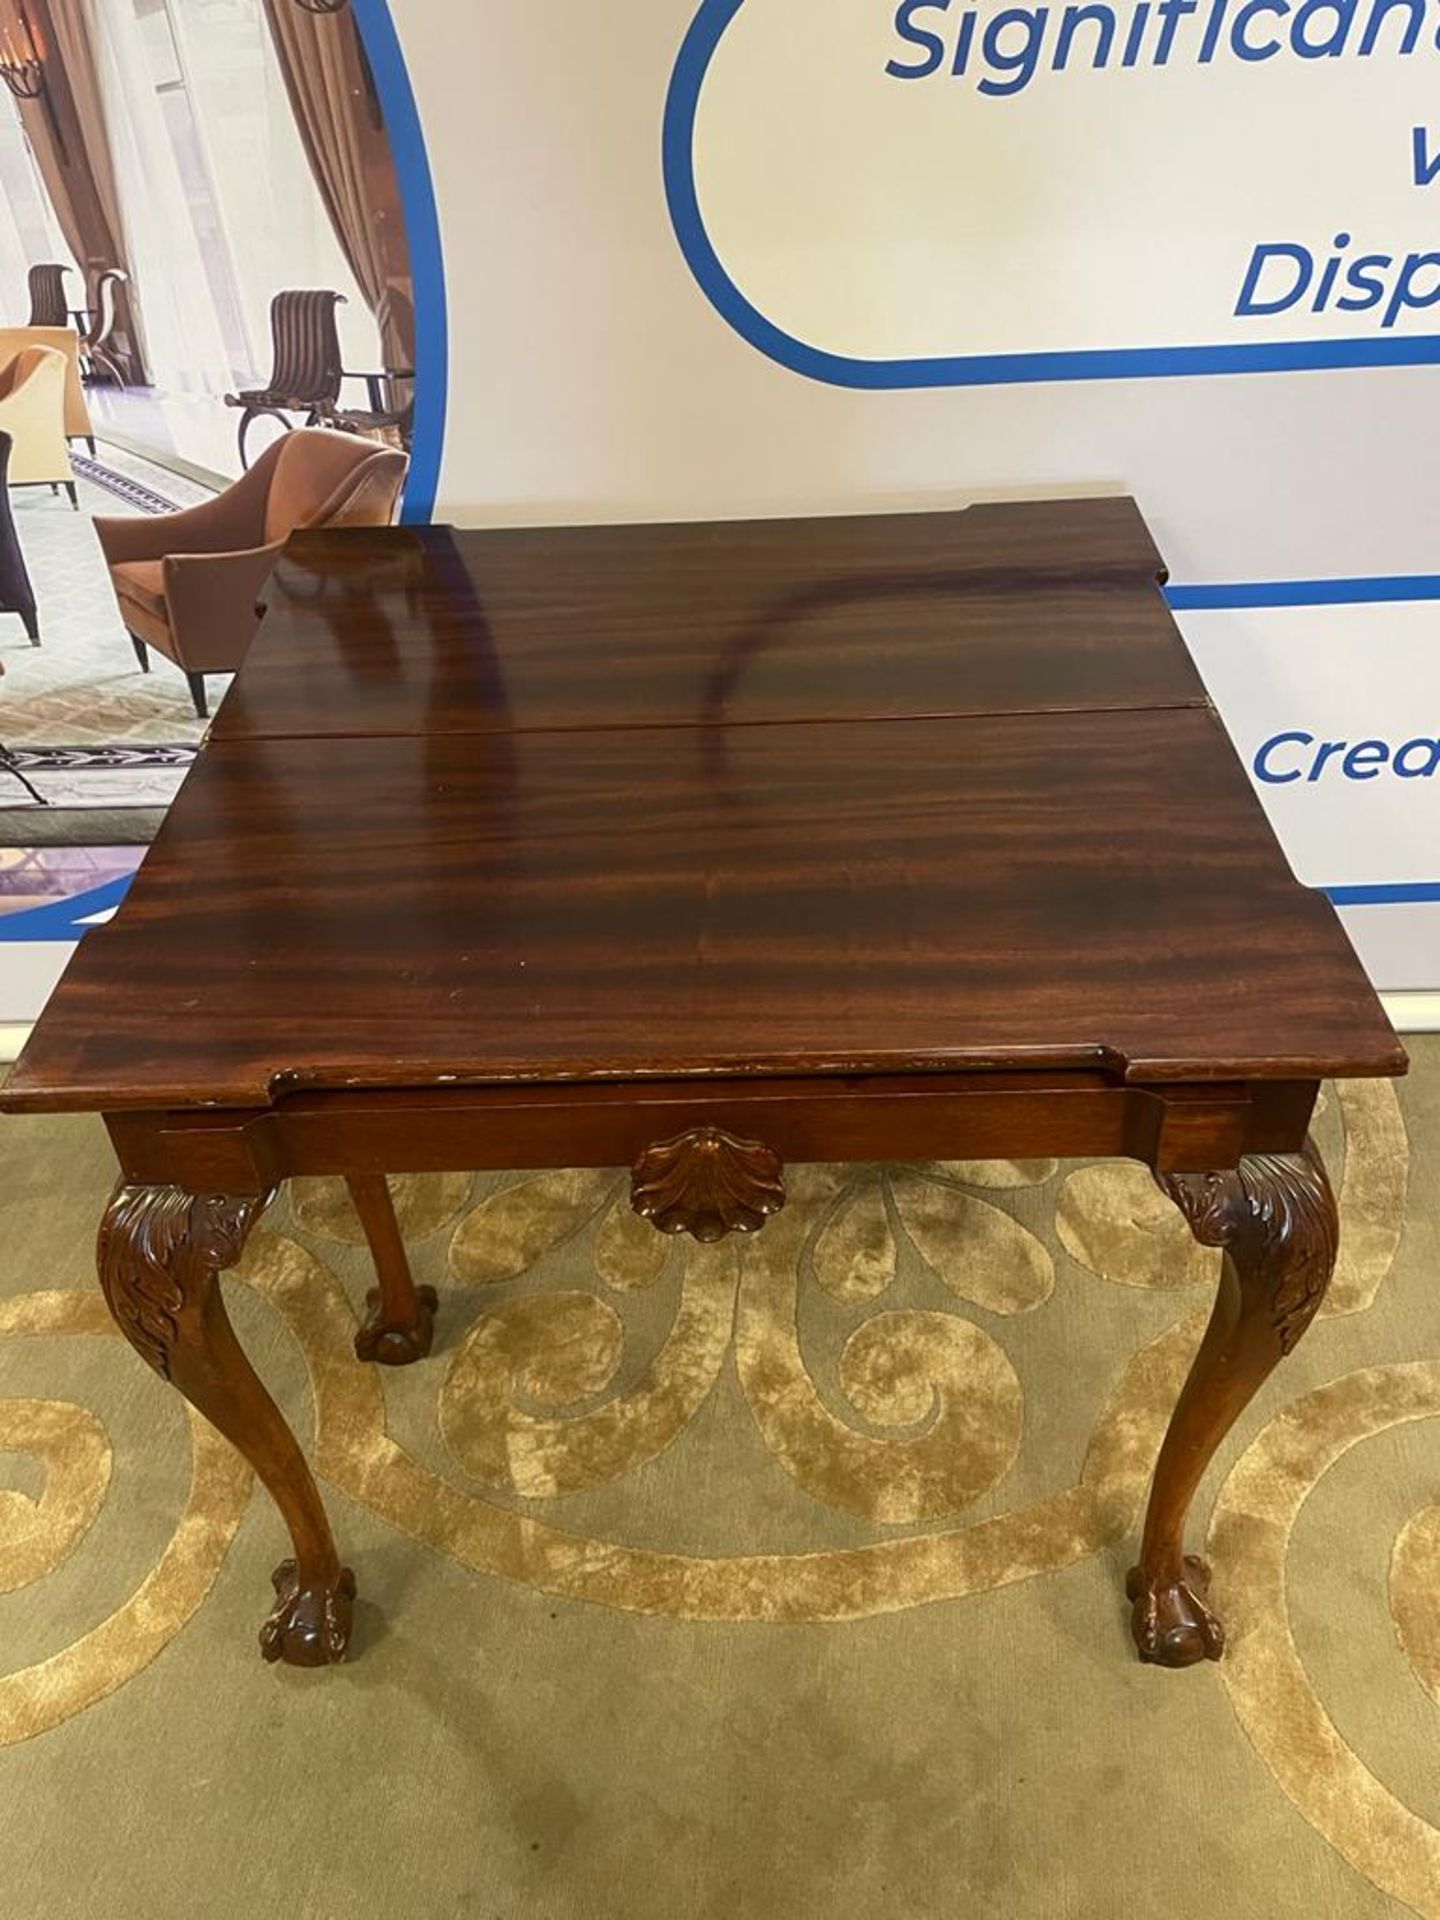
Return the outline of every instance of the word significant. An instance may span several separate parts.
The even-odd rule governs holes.
[[[973,82],[981,94],[1004,97],[1022,92],[1041,69],[1165,66],[1175,59],[1207,64],[1226,56],[1254,64],[1285,55],[1304,60],[1435,50],[1440,38],[1425,35],[1429,0],[1134,0],[1127,8],[1091,0],[1063,6],[1005,6],[990,12],[941,0],[900,0],[893,27],[904,49],[886,63],[885,72],[896,79],[918,80],[942,73]]]

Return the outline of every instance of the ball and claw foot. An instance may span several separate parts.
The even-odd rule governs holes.
[[[437,1290],[429,1285],[416,1288],[417,1314],[413,1325],[399,1325],[384,1319],[379,1289],[371,1289],[367,1295],[368,1317],[355,1336],[354,1349],[359,1360],[390,1366],[405,1366],[428,1356],[432,1350],[434,1322],[438,1301]]]
[[[351,1631],[356,1585],[352,1571],[342,1567],[333,1585],[300,1586],[296,1563],[289,1559],[277,1567],[272,1577],[279,1603],[260,1631],[260,1644],[264,1660],[304,1667],[319,1667],[337,1663],[345,1658]]]
[[[1133,1605],[1132,1630],[1141,1661],[1173,1668],[1187,1667],[1206,1659],[1219,1660],[1224,1648],[1224,1628],[1219,1620],[1204,1603],[1211,1577],[1207,1563],[1189,1555],[1184,1559],[1185,1579],[1166,1586],[1147,1585],[1142,1567],[1133,1568],[1127,1577],[1126,1592]]]

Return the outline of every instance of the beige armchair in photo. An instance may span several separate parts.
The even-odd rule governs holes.
[[[0,366],[28,347],[47,347],[63,354],[66,360],[65,401],[65,433],[68,440],[85,439],[92,457],[96,452],[96,443],[81,373],[80,356],[80,341],[74,327],[67,324],[62,327],[34,327],[0,326]]]
[[[64,486],[74,507],[79,507],[66,436],[66,401],[67,361],[63,354],[51,348],[34,346],[21,349],[0,368],[0,429],[12,437],[9,485],[48,483],[55,487]]]
[[[256,598],[289,534],[301,528],[388,525],[394,517],[408,463],[402,452],[337,431],[299,429],[275,441],[240,480],[213,500],[175,514],[153,517],[98,518],[94,522],[122,615],[143,670],[149,671],[148,649],[155,648],[186,673],[198,716],[207,717],[205,674],[232,673],[240,666],[257,630]]]

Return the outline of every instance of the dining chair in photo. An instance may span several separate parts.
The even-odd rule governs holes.
[[[63,327],[70,323],[64,280],[70,268],[58,263],[41,263],[31,266],[28,275],[30,304],[29,325]]]
[[[385,370],[360,374],[347,374],[347,378],[364,380],[369,404],[363,408],[337,405],[330,419],[332,424],[347,432],[377,438],[393,433],[407,452],[412,445],[415,413],[414,369]]]
[[[334,290],[292,289],[277,293],[271,303],[272,369],[266,386],[225,395],[225,404],[242,410],[237,437],[242,468],[248,469],[246,446],[249,429],[256,417],[269,416],[279,420],[288,432],[296,423],[288,416],[298,413],[307,427],[329,422],[340,391],[343,374],[335,310],[345,297]]]
[[[118,291],[128,285],[129,276],[118,267],[105,267],[95,278],[93,322],[80,348],[87,379],[107,378],[120,387],[127,383],[121,356],[124,350],[116,337],[120,324]]]
[[[376,370],[345,370],[344,380],[365,383],[366,405],[336,403],[330,422],[343,430],[378,438],[395,437],[407,452],[413,441],[416,397],[413,345],[415,331],[413,301],[405,288],[391,287],[382,295],[376,316],[382,347],[382,366]]]

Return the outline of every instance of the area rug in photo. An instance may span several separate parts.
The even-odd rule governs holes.
[[[169,806],[198,750],[193,744],[175,744],[16,746],[0,755],[0,807],[41,809],[42,805],[61,809],[148,808]]]

